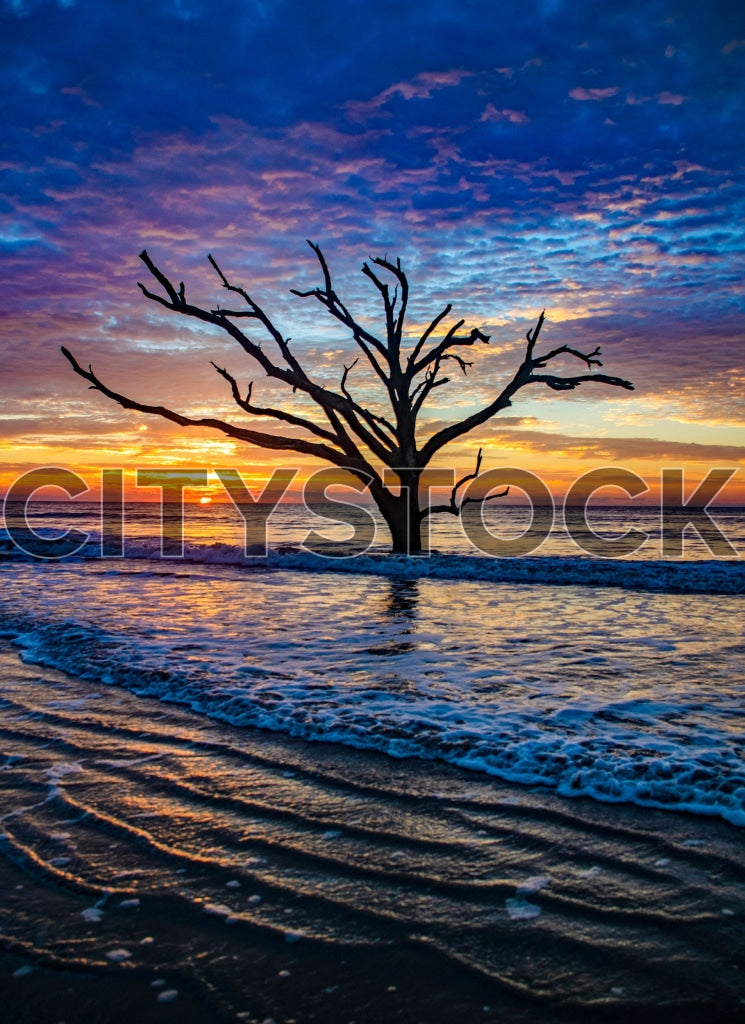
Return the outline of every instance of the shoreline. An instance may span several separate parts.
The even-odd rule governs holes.
[[[670,557],[647,558],[603,557],[591,553],[535,554],[512,557],[481,553],[440,552],[434,548],[415,555],[375,551],[346,554],[344,545],[327,542],[326,550],[311,551],[296,544],[281,544],[275,547],[250,546],[181,538],[181,554],[163,554],[160,535],[128,539],[126,550],[126,561],[150,563],[155,568],[177,569],[186,566],[217,566],[251,572],[276,572],[320,573],[408,582],[433,580],[533,586],[615,588],[644,593],[737,596],[745,592],[745,562],[740,556],[685,559]],[[114,565],[122,564],[120,556],[102,555],[100,538],[83,544],[63,538],[48,540],[30,531],[23,546],[8,537],[0,537],[0,561],[54,565],[83,561]]]
[[[0,658],[5,683],[0,718],[3,751],[1,972],[13,1024],[149,1021],[354,1021],[404,1020],[431,1024],[463,1018],[491,1021],[658,1021],[737,1020],[745,995],[745,904],[741,832],[720,820],[556,796],[432,762],[394,761],[384,755],[224,725],[182,709],[24,663],[8,648]]]

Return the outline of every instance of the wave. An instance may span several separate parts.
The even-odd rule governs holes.
[[[429,762],[401,764],[327,745],[311,747],[268,733],[246,733],[205,722],[187,711],[21,665],[1,648],[4,773],[0,793],[5,1019],[174,1020],[155,992],[181,990],[175,1012],[182,1021],[224,1022],[250,1019],[408,1020],[415,1005],[419,1021],[469,1020],[698,1021],[740,1021],[745,990],[735,951],[741,929],[745,849],[739,833],[719,823],[558,800],[549,792],[513,788]]]
[[[725,702],[723,725],[702,725],[695,735],[659,730],[658,725],[684,717],[687,705],[671,698],[664,703],[639,697],[559,710],[549,715],[540,707],[494,708],[475,700],[449,701],[440,695],[391,691],[373,680],[351,689],[346,679],[319,680],[304,670],[295,674],[279,671],[271,662],[228,670],[205,650],[192,668],[184,657],[187,647],[165,649],[158,643],[147,645],[141,638],[77,621],[38,622],[20,617],[6,621],[2,634],[22,650],[23,661],[55,668],[96,684],[119,685],[138,695],[185,707],[232,726],[257,728],[309,740],[377,751],[393,758],[439,761],[518,784],[550,788],[561,795],[722,817],[733,825],[745,826],[745,775],[738,751],[728,732],[728,719],[737,712]]]
[[[330,544],[324,552],[311,552],[299,546],[281,546],[267,550],[223,543],[184,542],[182,555],[163,555],[160,537],[127,539],[126,559],[243,567],[254,570],[279,570],[372,575],[412,580],[422,578],[562,586],[618,587],[625,589],[672,593],[745,594],[745,560],[719,560],[676,561],[657,559],[639,561],[607,559],[584,555],[502,557],[435,553],[413,556],[381,552],[352,554],[341,544]],[[0,531],[0,557],[24,559],[102,559],[100,541],[93,539],[82,545],[71,538],[55,539],[55,532],[40,530],[24,539],[22,548],[10,539],[6,531]]]

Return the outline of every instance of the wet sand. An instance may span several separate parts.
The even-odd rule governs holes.
[[[453,1021],[736,1021],[745,1009],[745,848],[743,831],[715,819],[558,797],[548,790],[517,787],[431,762],[402,760],[222,725],[182,709],[22,663],[9,647],[0,652],[0,972],[4,1019],[17,1024],[226,1021],[427,1022]]]

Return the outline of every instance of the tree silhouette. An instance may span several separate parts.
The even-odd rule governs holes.
[[[483,455],[479,450],[475,471],[455,483],[448,504],[422,506],[423,472],[440,450],[509,407],[515,394],[528,385],[539,384],[563,393],[587,382],[634,390],[631,382],[592,370],[601,366],[599,347],[587,354],[564,344],[540,355],[534,350],[545,318],[541,313],[534,328],[528,332],[524,358],[511,379],[491,402],[472,414],[439,429],[423,440],[417,437],[418,417],[432,392],[450,382],[443,369],[448,361],[465,374],[472,363],[464,357],[472,346],[490,341],[478,328],[461,333],[463,318],[444,329],[453,305],[448,303],[418,338],[408,338],[403,331],[410,286],[400,263],[379,257],[363,264],[362,272],[378,291],[384,311],[384,330],[379,337],[356,319],[335,291],[327,262],[319,246],[309,242],[321,268],[323,285],[306,291],[291,290],[300,298],[314,297],[349,333],[379,381],[385,401],[386,416],[360,404],[350,392],[349,377],[360,356],[342,369],[337,390],[316,382],[300,362],[288,339],[245,289],[231,283],[212,255],[207,256],[226,291],[242,300],[241,308],[203,308],[189,303],[183,281],[177,288],[144,251],[139,256],[163,292],[154,292],[138,282],[145,297],[182,316],[192,317],[224,330],[268,375],[288,387],[289,397],[298,392],[308,397],[322,415],[315,418],[254,403],[252,383],[243,394],[236,379],[225,369],[212,364],[229,385],[236,405],[245,413],[301,429],[303,436],[267,432],[212,418],[191,418],[162,406],[147,405],[112,390],[97,377],[91,366],[83,368],[66,348],[61,349],[75,371],[96,390],[124,407],[161,417],[183,426],[209,427],[262,448],[289,451],[319,458],[351,473],[368,487],[390,531],[394,551],[416,553],[422,550],[422,522],[433,513],[460,515],[467,502],[492,498],[458,500],[458,493],[465,483],[478,475]],[[561,356],[573,357],[586,365],[586,373],[565,376],[551,371],[550,365]],[[238,325],[253,320],[272,340],[271,352]]]

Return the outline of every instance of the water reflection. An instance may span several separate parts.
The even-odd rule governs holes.
[[[393,618],[399,617],[410,621],[414,619],[418,606],[420,595],[419,580],[390,579],[390,585],[385,606],[385,613]]]
[[[419,581],[392,578],[388,584],[387,591],[381,600],[381,620],[383,628],[382,633],[385,643],[365,648],[365,653],[383,657],[393,657],[415,651],[418,645],[413,637],[420,596]]]

